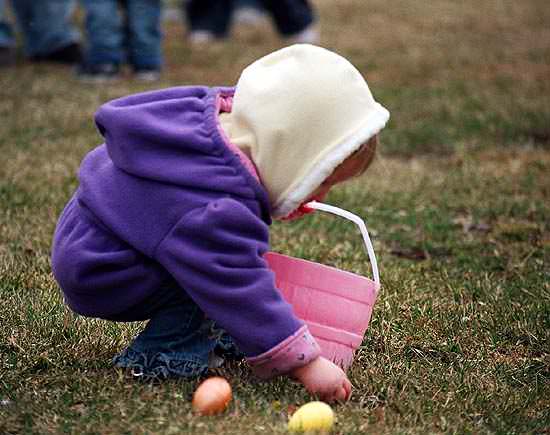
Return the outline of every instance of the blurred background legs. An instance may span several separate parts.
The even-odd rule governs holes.
[[[64,63],[77,63],[80,59],[80,34],[71,21],[75,6],[74,0],[12,0],[11,3],[19,29],[22,33],[25,53],[32,61],[48,61]],[[0,45],[5,45],[7,38],[8,44],[13,35],[5,19],[5,0],[0,0],[0,28]]]
[[[314,44],[319,42],[319,32],[315,25],[316,20],[312,6],[307,0],[260,0],[265,9],[269,11],[279,34],[286,38],[290,38],[293,42]]]
[[[5,0],[0,0],[0,67],[10,65],[14,63],[15,59],[15,43],[13,31],[11,26],[9,22],[7,21]]]
[[[146,81],[153,81],[159,78],[163,60],[162,59],[161,0],[126,0],[127,6],[127,37],[128,61],[132,66],[134,72],[139,79]]]
[[[161,0],[81,0],[85,13],[85,25],[88,44],[84,63],[79,68],[78,75],[83,81],[94,82],[100,82],[117,78],[124,63],[129,63],[138,78],[147,81],[153,81],[159,79],[162,63]]]
[[[184,10],[189,30],[189,41],[194,44],[201,44],[228,37],[232,23],[249,25],[259,23],[267,13],[272,18],[278,33],[285,38],[289,38],[292,42],[313,43],[319,43],[319,31],[315,25],[316,20],[312,5],[306,0],[185,0],[184,5]]]
[[[85,27],[87,43],[85,59],[78,71],[79,77],[85,81],[102,81],[115,78],[119,75],[120,66],[123,60],[125,37],[125,32],[118,0],[81,0],[85,15]]]
[[[233,0],[186,0],[184,3],[184,10],[189,32],[189,39],[192,44],[200,44],[209,42],[226,37],[229,31],[234,2]]]

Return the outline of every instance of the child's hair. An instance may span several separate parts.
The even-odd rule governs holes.
[[[348,158],[352,158],[357,155],[361,154],[365,152],[363,159],[362,166],[358,172],[354,177],[358,177],[365,173],[367,169],[371,164],[375,156],[378,143],[377,137],[375,136],[365,143]]]

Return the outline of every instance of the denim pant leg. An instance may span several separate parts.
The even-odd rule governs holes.
[[[206,320],[204,313],[176,283],[169,283],[146,300],[125,312],[115,316],[111,316],[109,320],[122,321],[137,321],[150,319],[144,329],[134,340],[128,348],[114,358],[115,366],[131,369],[134,375],[145,378],[195,377],[204,374],[207,370],[211,354],[222,339],[223,333],[213,328],[213,322]],[[226,346],[227,337],[223,337],[223,345]]]
[[[23,33],[25,45],[25,51],[28,56],[45,56],[70,44],[80,41],[80,35],[76,27],[71,24],[71,17],[74,10],[75,4],[74,0],[12,0],[12,4],[17,20],[19,26]]]
[[[124,60],[124,51],[123,47],[125,38],[122,17],[117,0],[81,0],[86,16],[85,23],[88,45],[86,56],[86,63],[91,64],[121,64]]]
[[[10,24],[6,19],[6,5],[4,0],[0,0],[0,47],[10,47],[14,46],[15,40],[14,42],[14,37],[12,28]]]
[[[127,0],[127,14],[129,61],[136,70],[160,70],[162,62],[162,41],[161,18],[161,10],[162,6],[160,0]]]
[[[228,34],[231,20],[232,13],[234,8],[234,0],[187,0],[185,3],[185,14],[187,18],[189,28],[193,31],[208,31],[212,33],[217,37],[224,37]]]
[[[300,32],[313,23],[315,18],[312,7],[307,0],[261,0],[263,5],[270,13],[280,34],[286,36],[290,36]]]

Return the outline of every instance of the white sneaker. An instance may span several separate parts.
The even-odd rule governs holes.
[[[240,25],[251,26],[258,26],[263,23],[265,18],[265,14],[261,11],[255,8],[251,7],[240,7],[234,12],[233,16],[233,20],[236,24]]]
[[[137,80],[145,82],[155,82],[159,80],[160,78],[160,71],[156,70],[137,70],[134,75]]]
[[[295,43],[319,44],[320,40],[320,33],[318,28],[315,24],[311,24],[311,25],[307,27],[299,33],[290,36],[290,40]]]
[[[211,32],[206,30],[199,30],[190,32],[189,37],[188,36],[189,42],[193,45],[202,45],[206,44],[211,43],[216,40],[215,34]]]

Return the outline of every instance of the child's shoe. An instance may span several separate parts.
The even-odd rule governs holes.
[[[119,65],[112,63],[91,64],[83,63],[77,69],[77,78],[83,82],[90,83],[103,83],[115,80],[115,79],[119,78],[120,70]]]

